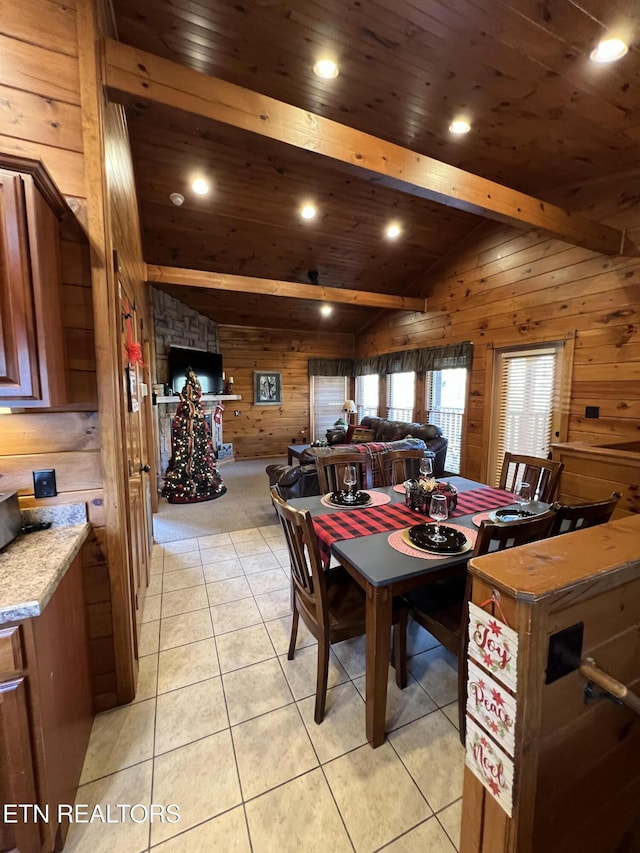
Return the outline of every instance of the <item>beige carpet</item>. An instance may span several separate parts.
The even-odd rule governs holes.
[[[255,460],[224,463],[219,465],[219,470],[227,489],[226,494],[212,501],[190,504],[169,504],[164,498],[160,498],[159,509],[153,520],[154,539],[158,544],[174,540],[278,524],[271,504],[268,479],[264,469],[271,463],[286,463],[286,457]]]

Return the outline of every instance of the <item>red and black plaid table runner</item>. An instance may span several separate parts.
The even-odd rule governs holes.
[[[328,564],[332,544],[336,541],[396,530],[428,521],[425,516],[410,509],[403,503],[392,503],[376,507],[350,510],[317,516],[313,520],[323,561]],[[500,490],[487,487],[458,493],[457,508],[450,514],[451,518],[489,510],[513,503],[513,494]]]

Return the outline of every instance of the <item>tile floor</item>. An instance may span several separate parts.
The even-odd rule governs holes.
[[[295,660],[287,661],[290,614],[288,557],[279,525],[155,545],[141,637],[139,685],[135,702],[96,717],[76,802],[90,806],[113,804],[178,804],[180,822],[145,821],[142,808],[132,813],[139,822],[74,824],[64,850],[80,853],[141,853],[150,849],[165,853],[327,851],[372,851],[454,853],[460,833],[463,754],[456,729],[456,661],[415,623],[409,623],[409,687],[399,692],[390,673],[386,742],[375,751],[366,742],[364,731],[364,638],[332,646],[326,719],[319,727],[313,721],[316,655],[314,641],[301,623]]]

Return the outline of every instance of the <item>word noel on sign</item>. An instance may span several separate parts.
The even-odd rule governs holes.
[[[514,695],[517,685],[518,635],[503,622],[474,604],[470,602],[468,657],[466,764],[507,813],[511,817],[513,798],[513,775],[514,734],[517,712],[517,703]]]

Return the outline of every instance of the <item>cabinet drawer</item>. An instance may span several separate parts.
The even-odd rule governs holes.
[[[9,675],[23,668],[23,664],[20,631],[20,626],[15,626],[5,629],[0,629],[0,681],[4,675]]]

